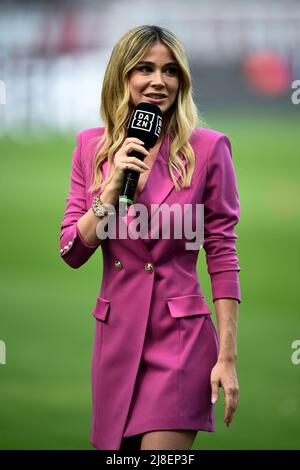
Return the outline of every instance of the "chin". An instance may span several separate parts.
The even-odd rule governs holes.
[[[160,109],[163,114],[167,112],[170,108],[170,106],[165,104],[157,104],[157,105]]]

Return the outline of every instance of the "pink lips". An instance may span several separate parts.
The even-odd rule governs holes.
[[[153,102],[159,102],[166,99],[167,97],[166,95],[154,94],[155,93],[152,94],[144,95],[147,99]]]

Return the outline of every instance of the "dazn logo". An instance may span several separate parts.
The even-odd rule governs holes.
[[[154,113],[145,111],[137,110],[134,115],[132,123],[132,128],[144,130],[149,132],[151,131],[155,115]]]

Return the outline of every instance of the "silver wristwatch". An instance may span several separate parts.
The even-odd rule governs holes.
[[[99,195],[94,197],[92,205],[92,209],[96,217],[100,218],[101,217],[109,215],[113,215],[115,212],[109,210],[108,206],[102,203]]]

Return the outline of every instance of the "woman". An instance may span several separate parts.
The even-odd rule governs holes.
[[[113,50],[103,82],[101,110],[105,128],[88,129],[78,134],[72,165],[70,193],[61,227],[61,255],[66,263],[75,269],[84,264],[101,245],[103,256],[103,279],[93,314],[95,318],[95,333],[92,363],[92,387],[93,409],[91,443],[96,449],[191,449],[198,430],[214,432],[214,404],[218,397],[219,386],[223,387],[226,401],[224,420],[229,427],[237,406],[238,384],[235,366],[237,310],[241,301],[234,229],[239,219],[239,205],[236,180],[229,139],[217,131],[195,127],[197,120],[196,108],[193,102],[189,68],[183,46],[169,30],[155,26],[143,26],[131,30],[121,38]],[[170,207],[175,204],[182,209],[187,203],[194,208],[204,204],[204,247],[216,313],[219,339],[197,277],[196,266],[200,247],[187,249],[187,235],[163,237],[120,237],[122,223],[128,230],[127,235],[132,234],[131,223],[136,221],[134,212],[123,218],[116,218],[115,236],[103,237],[103,228],[111,219],[98,209],[118,209],[118,200],[127,167],[140,173],[135,202],[149,210],[153,204]],[[157,144],[148,152],[137,138],[126,138],[126,125],[133,109],[141,101],[156,103],[163,113],[163,133]],[[144,155],[144,161],[129,155],[134,149]],[[182,219],[174,217],[171,227],[181,227]],[[192,214],[193,227],[199,223]]]

